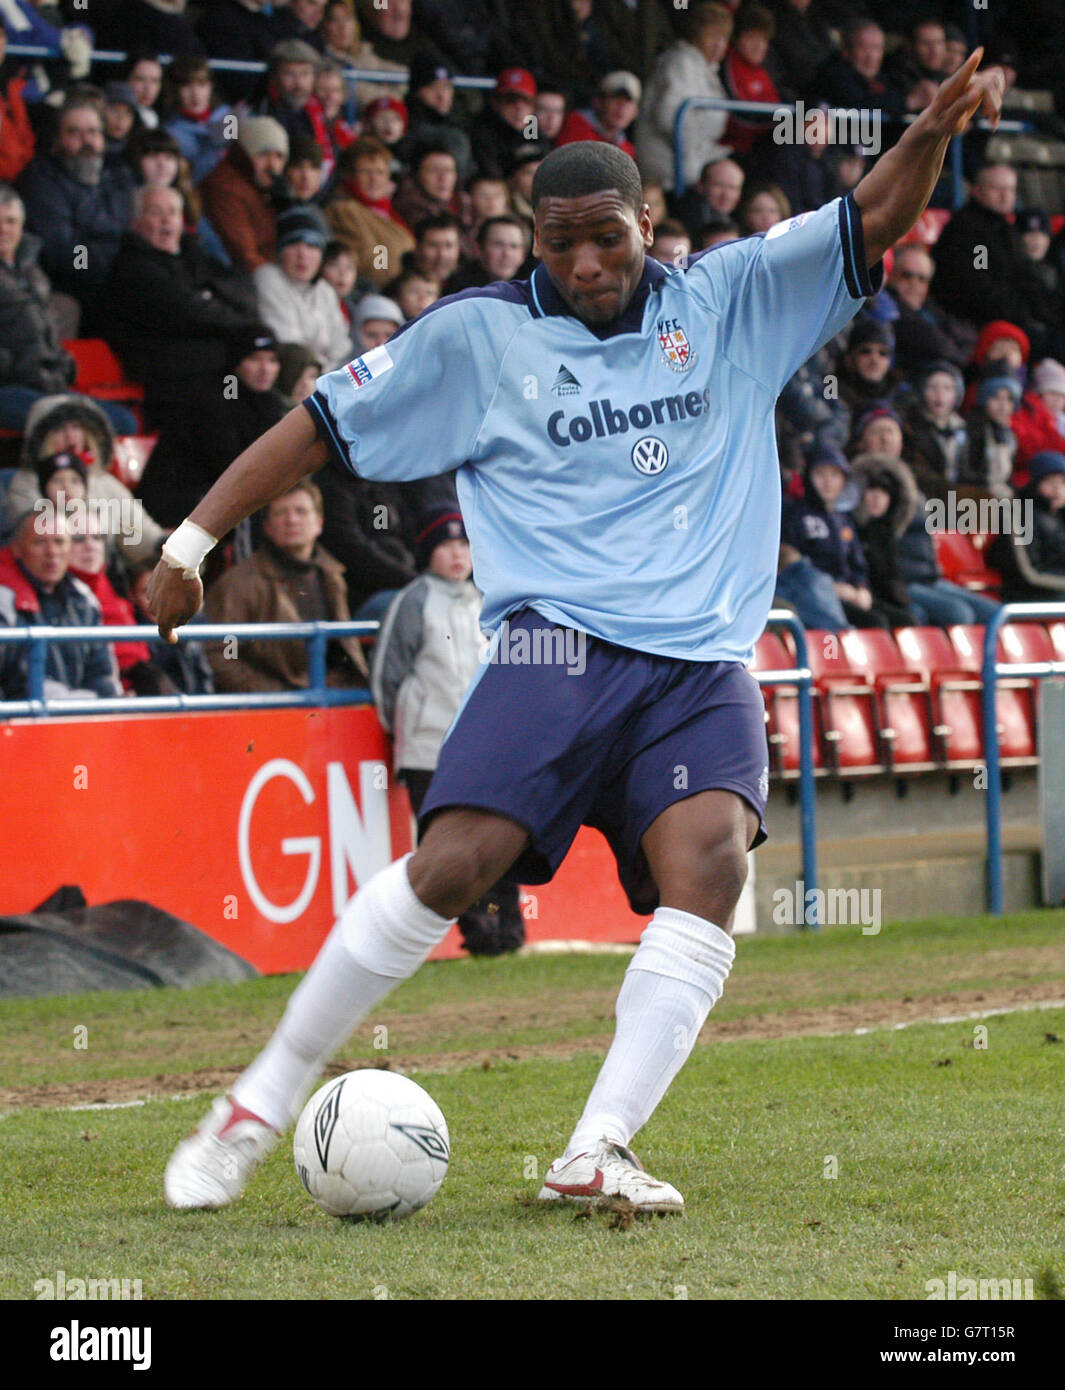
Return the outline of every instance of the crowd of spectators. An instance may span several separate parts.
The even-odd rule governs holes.
[[[384,342],[442,295],[532,273],[531,179],[551,149],[574,140],[607,140],[637,158],[656,231],[652,256],[681,270],[688,258],[853,190],[874,152],[818,135],[779,143],[767,114],[697,108],[685,123],[683,190],[674,175],[674,127],[681,102],[697,96],[877,112],[883,144],[893,142],[980,37],[1010,78],[1065,98],[1065,39],[1048,0],[1034,0],[1023,24],[948,0],[765,0],[764,4],[653,0],[388,0],[211,0],[96,0],[92,7],[10,0],[0,10],[0,427],[21,436],[19,467],[3,501],[0,620],[124,621],[142,611],[143,580],[161,544],[236,454],[312,390],[315,377]],[[1007,599],[1065,592],[1065,246],[1060,207],[1020,203],[1016,168],[986,155],[986,135],[967,143],[968,201],[949,218],[949,182],[937,189],[943,234],[894,248],[885,284],[844,335],[806,362],[782,394],[777,411],[784,505],[778,596],[817,628],[986,621],[995,601],[949,584],[939,570],[925,503],[952,494],[1031,502],[1039,521],[1025,546],[1006,536],[993,550]],[[207,612],[233,620],[266,616],[383,616],[391,598],[418,578],[417,539],[425,510],[455,507],[453,479],[404,487],[360,482],[329,469],[227,538],[209,561]],[[63,648],[48,679],[75,691],[283,688],[307,683],[306,661],[279,643],[237,672],[218,651],[178,663],[158,646],[118,654],[117,665]],[[76,369],[64,341],[103,337],[145,395],[136,418],[128,405],[73,393]],[[53,515],[50,527],[27,521],[60,479],[66,498],[109,499],[137,521],[128,536]],[[108,471],[115,433],[159,436],[134,499]],[[25,689],[24,654],[5,646],[0,695],[11,699]],[[359,653],[341,644],[330,655],[330,680],[365,681]],[[5,53],[7,42],[43,44],[55,57],[25,60]],[[490,90],[455,86],[459,74],[493,78]],[[1058,114],[1041,114],[1046,140],[1065,133]],[[92,59],[93,46],[126,54],[121,65]]]

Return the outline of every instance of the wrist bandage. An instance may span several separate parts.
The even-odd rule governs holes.
[[[162,557],[171,568],[180,569],[185,579],[197,578],[199,568],[206,556],[217,543],[217,539],[197,524],[187,519],[166,539],[162,549]]]

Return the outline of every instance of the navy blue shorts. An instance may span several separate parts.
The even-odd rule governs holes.
[[[583,823],[603,832],[617,860],[620,880],[636,913],[654,912],[659,894],[639,842],[652,823],[669,805],[711,788],[737,792],[758,813],[760,824],[754,846],[767,838],[763,818],[768,788],[768,761],[763,698],[757,683],[741,662],[696,662],[639,652],[558,626],[529,608],[512,617],[495,658],[479,672],[446,739],[418,820],[423,835],[435,813],[450,807],[473,807],[503,814],[527,828],[532,839],[507,876],[514,882],[541,884],[553,876]]]

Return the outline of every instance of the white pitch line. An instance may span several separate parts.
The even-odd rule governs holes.
[[[909,1027],[930,1024],[952,1024],[982,1019],[1007,1014],[1065,1008],[1065,999],[1047,1001],[1038,1001],[1004,1006],[958,1015],[945,1016],[933,1018],[920,1018],[893,1023],[876,1025],[849,1030],[852,1035],[859,1036],[868,1034],[875,1031],[898,1031]],[[826,1036],[842,1036],[837,1033]]]

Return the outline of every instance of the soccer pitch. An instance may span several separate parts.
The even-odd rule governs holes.
[[[237,1205],[223,1212],[174,1213],[162,1203],[161,1174],[171,1149],[264,1041],[294,983],[292,977],[243,984],[7,1002],[0,1007],[0,1126],[5,1162],[0,1296],[31,1299],[40,1280],[138,1279],[143,1298],[924,1299],[936,1279],[1031,1280],[1034,1297],[1060,1297],[1065,1284],[1060,1107],[1065,1058],[1064,1005],[1065,961],[1065,911],[887,926],[875,937],[851,928],[739,941],[737,966],[696,1050],[635,1147],[651,1171],[678,1185],[688,1202],[685,1217],[639,1220],[568,1204],[542,1208],[533,1200],[545,1167],[560,1151],[608,1045],[623,956],[541,956],[433,964],[384,1002],[342,1051],[332,1071],[386,1065],[408,1072],[437,1099],[450,1124],[453,1153],[448,1179],[430,1207],[395,1225],[344,1224],[322,1214],[302,1193],[286,1139]],[[70,1109],[95,1102],[124,1108]]]

